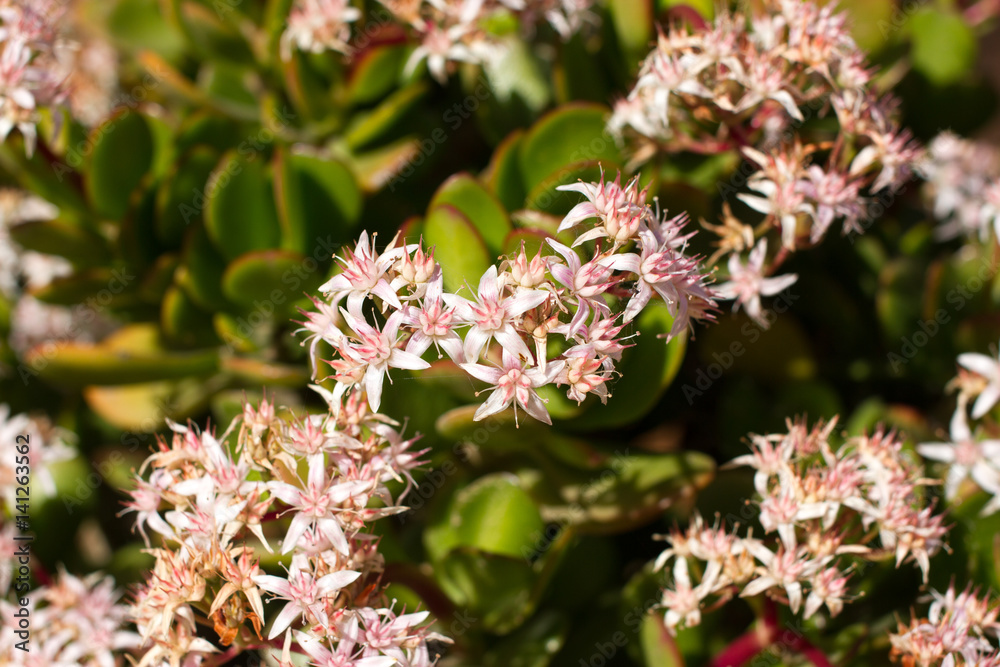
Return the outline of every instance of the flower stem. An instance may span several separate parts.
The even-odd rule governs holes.
[[[759,628],[755,627],[729,644],[711,663],[711,667],[739,667],[747,662],[770,644],[769,638],[764,635]]]
[[[752,629],[734,640],[711,662],[711,667],[741,667],[762,651],[776,644],[778,637],[782,636],[781,645],[807,659],[816,667],[832,667],[832,663],[822,650],[810,642],[800,632],[792,631],[792,639],[783,638],[789,633],[782,633],[779,625],[776,606],[772,600],[766,600],[763,614]]]

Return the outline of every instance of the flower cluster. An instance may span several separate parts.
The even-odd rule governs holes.
[[[361,15],[359,10],[351,6],[348,0],[296,0],[291,9],[288,19],[287,27],[281,38],[281,47],[282,57],[286,60],[290,59],[293,46],[305,52],[318,53],[328,50],[332,50],[345,54],[349,53],[350,23],[358,20]]]
[[[334,414],[282,417],[266,399],[255,408],[247,403],[243,414],[218,438],[208,431],[171,423],[172,435],[143,465],[150,473],[138,481],[125,510],[136,513],[136,526],[149,545],[150,532],[159,537],[160,546],[148,550],[156,559],[151,575],[137,593],[131,609],[145,648],[140,667],[197,659],[221,649],[197,632],[197,621],[212,626],[231,656],[245,650],[281,648],[286,665],[292,650],[310,656],[317,667],[355,663],[367,667],[419,667],[432,664],[426,640],[437,637],[426,630],[427,612],[400,614],[385,599],[380,581],[385,565],[377,549],[377,539],[364,530],[371,521],[405,510],[386,486],[395,480],[412,483],[411,471],[420,463],[413,439],[405,440],[388,417],[368,411],[365,402],[351,399]],[[258,557],[280,540],[280,555],[292,554],[281,575],[266,573]],[[276,604],[274,617],[265,618],[264,595]]]
[[[926,616],[919,618],[913,615],[908,625],[900,622],[897,633],[889,633],[892,646],[891,656],[902,660],[903,664],[918,667],[953,667],[957,665],[966,665],[980,667],[995,667],[1000,664],[1000,651],[989,638],[995,639],[1000,631],[1000,624],[997,620],[999,610],[988,597],[980,598],[978,591],[968,586],[958,594],[952,584],[944,594],[932,590],[933,599]]]
[[[596,15],[590,11],[595,0],[426,0],[417,3],[398,0],[382,0],[385,5],[414,30],[421,42],[407,63],[407,69],[412,70],[425,58],[433,76],[440,82],[446,81],[448,74],[447,63],[457,61],[481,64],[496,60],[504,52],[501,40],[489,30],[489,26],[501,24],[507,19],[516,19],[524,32],[531,34],[542,21],[546,21],[566,41],[588,23],[597,23]]]
[[[54,219],[59,213],[58,208],[41,198],[18,189],[4,188],[0,190],[0,294],[9,298],[15,298],[23,281],[29,289],[45,286],[52,278],[69,274],[72,267],[68,262],[58,257],[23,250],[9,237],[9,228],[22,222]]]
[[[12,415],[9,405],[0,403],[0,501],[12,512],[15,505],[16,478],[23,475],[17,474],[17,458],[16,445],[26,442],[29,446],[28,461],[30,472],[32,497],[38,500],[55,495],[56,487],[51,468],[53,464],[73,458],[76,453],[64,442],[65,434],[42,418],[33,418],[25,414]],[[0,582],[9,573],[4,570],[0,572]],[[18,436],[26,437],[19,441]]]
[[[952,501],[958,496],[962,483],[970,479],[991,497],[981,511],[983,516],[1000,511],[1000,438],[981,438],[970,428],[968,402],[975,398],[971,411],[971,419],[982,420],[1000,400],[1000,359],[972,352],[959,355],[960,374],[956,382],[959,392],[956,409],[950,422],[950,442],[929,442],[918,445],[917,451],[927,459],[948,464],[944,487],[946,500]]]
[[[81,579],[61,570],[54,584],[39,587],[28,595],[32,631],[28,652],[16,647],[22,640],[15,632],[16,624],[5,622],[0,629],[0,659],[6,665],[79,665],[85,667],[111,667],[125,663],[118,657],[122,651],[136,647],[140,641],[138,635],[124,629],[128,619],[128,606],[117,603],[121,593],[116,591],[113,579],[97,572]],[[0,559],[14,561],[14,544],[11,525],[0,533]],[[13,619],[17,608],[0,597],[0,613],[4,619]],[[6,593],[6,589],[0,586],[0,593]]]
[[[893,100],[876,95],[862,55],[847,31],[845,14],[836,12],[832,3],[824,6],[798,0],[767,0],[760,11],[751,15],[720,12],[712,24],[688,29],[674,26],[660,35],[655,49],[644,59],[635,87],[616,106],[608,128],[630,145],[636,165],[660,154],[689,151],[706,154],[737,151],[746,161],[731,185],[719,185],[724,199],[733,194],[766,218],[756,229],[742,223],[726,209],[725,224],[709,228],[720,236],[720,254],[737,254],[757,247],[749,263],[755,264],[754,273],[772,274],[789,252],[818,243],[837,220],[846,232],[862,232],[866,195],[886,188],[897,189],[910,177],[921,152],[896,122]],[[764,254],[755,240],[779,229],[781,252],[767,267],[760,264]],[[726,293],[752,312],[753,298],[762,294],[747,287],[754,282],[740,278],[745,288]],[[839,123],[836,130],[809,120],[834,115]],[[744,178],[749,192],[736,193]]]
[[[963,139],[950,132],[943,132],[934,138],[929,145],[926,158],[920,163],[920,170],[926,182],[922,190],[933,214],[940,224],[936,234],[941,240],[960,236],[977,237],[984,242],[992,229],[996,237],[1000,238],[1000,151],[993,145]]]
[[[15,126],[23,136],[27,153],[32,154],[37,138],[36,125],[39,108],[58,104],[66,97],[65,77],[55,52],[60,41],[59,22],[65,12],[65,5],[55,0],[4,0],[0,5],[0,140],[5,139]]]
[[[755,538],[751,529],[744,538],[720,525],[708,527],[698,515],[686,530],[676,529],[666,537],[670,545],[655,562],[658,569],[673,560],[673,588],[665,590],[662,600],[667,628],[696,625],[708,604],[721,604],[738,592],[742,598],[765,593],[808,618],[825,606],[831,615],[837,615],[850,595],[847,583],[854,565],[848,559],[877,560],[894,556],[897,567],[907,559],[918,563],[926,581],[930,557],[941,547],[946,528],[931,507],[920,500],[924,483],[920,470],[902,456],[902,443],[893,432],[878,431],[851,439],[837,449],[830,442],[836,420],[808,429],[803,422],[789,422],[788,433],[752,437],[752,453],[733,460],[730,464],[754,467],[755,504],[765,535],[778,534],[773,540]],[[697,584],[692,584],[690,561],[696,562],[701,576]]]
[[[544,20],[564,39],[568,39],[588,23],[596,23],[596,15],[590,12],[593,0],[380,0],[394,19],[409,27],[420,42],[407,64],[407,71],[413,71],[420,62],[427,60],[432,75],[442,83],[448,79],[448,62],[485,63],[497,57],[502,51],[501,38],[492,31],[509,20],[516,20],[524,32],[532,32]],[[316,53],[329,50],[350,54],[350,24],[361,18],[360,12],[345,0],[296,0],[289,17],[288,26],[282,40],[283,57],[290,58],[292,44],[302,50]]]
[[[685,216],[665,219],[645,203],[646,194],[634,180],[624,185],[602,179],[599,183],[581,183],[560,188],[581,193],[588,199],[569,211],[558,230],[565,233],[592,219],[596,223],[567,246],[553,238],[531,259],[524,249],[483,273],[475,293],[465,297],[444,291],[441,266],[419,244],[397,245],[397,238],[380,254],[366,233],[342,262],[344,269],[321,287],[329,301],[315,300],[317,311],[307,313],[303,328],[310,333],[313,366],[317,373],[316,345],[321,339],[333,347],[334,405],[350,390],[364,391],[373,410],[379,410],[384,379],[393,368],[419,370],[431,365],[422,356],[434,345],[439,359],[445,354],[470,375],[492,386],[492,394],[474,415],[478,420],[514,405],[540,421],[552,423],[537,389],[550,384],[567,387],[568,397],[579,402],[592,393],[604,401],[608,395],[607,382],[627,345],[622,331],[656,295],[663,299],[675,319],[669,338],[682,333],[694,319],[709,319],[715,302],[697,258],[686,254],[688,235],[683,233]],[[370,299],[385,316],[382,325],[371,321],[363,305]],[[582,258],[574,248],[597,240],[596,248]],[[558,336],[558,346],[549,342],[552,335]]]

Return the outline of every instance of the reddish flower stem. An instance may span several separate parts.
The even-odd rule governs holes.
[[[41,586],[48,587],[53,586],[52,577],[42,563],[36,558],[34,560],[34,577]]]
[[[793,635],[791,639],[785,638],[790,632],[782,632],[782,628],[778,626],[777,610],[773,601],[767,600],[763,616],[758,621],[754,628],[734,640],[712,661],[711,667],[741,667],[762,651],[778,643],[779,636],[783,646],[807,659],[816,667],[832,667],[832,664],[824,652],[796,631],[789,629]]]
[[[682,4],[671,7],[667,12],[667,23],[674,19],[679,19],[690,24],[694,30],[701,32],[707,30],[708,25],[705,19],[695,8],[688,4]]]
[[[739,667],[744,664],[767,647],[771,642],[756,627],[730,643],[711,663],[711,667]]]

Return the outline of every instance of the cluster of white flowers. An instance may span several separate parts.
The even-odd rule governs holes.
[[[65,77],[56,55],[56,50],[60,40],[59,22],[65,13],[65,4],[54,0],[3,0],[0,4],[0,140],[5,139],[15,126],[23,136],[27,153],[32,154],[37,138],[36,125],[40,108],[58,104],[66,97]]]
[[[803,422],[789,423],[788,433],[752,437],[752,453],[733,460],[730,465],[747,465],[755,469],[753,499],[765,534],[778,533],[775,540],[754,539],[752,530],[743,538],[721,526],[707,527],[698,515],[687,530],[676,529],[666,537],[670,545],[655,562],[658,569],[673,560],[673,587],[664,591],[665,625],[670,629],[699,624],[703,608],[724,603],[738,592],[743,597],[765,594],[809,618],[825,605],[831,615],[838,615],[849,596],[847,585],[855,559],[874,560],[894,554],[897,566],[909,559],[919,564],[926,582],[930,556],[940,549],[946,529],[941,516],[922,500],[925,483],[920,470],[902,455],[902,443],[893,432],[880,431],[851,439],[837,449],[830,443],[836,420],[808,429]],[[697,562],[701,580],[692,585],[689,561]]]
[[[846,14],[837,12],[833,6],[795,0],[768,0],[752,15],[720,11],[713,23],[689,30],[675,26],[660,34],[656,47],[644,60],[635,87],[616,106],[608,128],[629,145],[636,165],[663,153],[694,152],[704,154],[738,152],[746,161],[731,185],[720,185],[724,199],[732,194],[766,218],[756,229],[733,217],[727,205],[723,225],[709,228],[720,236],[718,255],[732,253],[729,263],[735,284],[721,298],[733,298],[759,321],[759,298],[795,282],[793,277],[768,285],[758,277],[774,273],[790,252],[818,243],[837,220],[846,234],[863,232],[868,195],[887,188],[896,190],[912,176],[920,150],[895,120],[895,103],[889,96],[879,97],[864,66],[864,57],[846,29]],[[769,263],[757,239],[779,229],[781,252]],[[839,126],[833,131],[808,123],[812,118],[835,115]],[[746,267],[735,255],[753,249]],[[737,192],[744,179],[750,192]]]
[[[410,71],[426,59],[432,75],[441,82],[447,81],[449,61],[483,63],[495,58],[501,48],[498,36],[491,32],[490,25],[502,24],[505,16],[517,20],[524,32],[532,33],[543,20],[549,23],[562,39],[568,39],[585,25],[596,23],[597,17],[591,10],[594,0],[379,0],[396,20],[409,27],[420,42],[405,67]],[[283,57],[290,58],[292,45],[302,50],[315,53],[332,50],[346,54],[350,53],[350,24],[361,19],[361,13],[346,0],[296,0],[289,17],[288,26],[282,40]]]
[[[316,343],[322,339],[334,347],[334,404],[350,390],[364,391],[373,410],[379,410],[384,379],[392,368],[419,370],[431,365],[421,357],[432,345],[472,376],[491,385],[493,393],[474,415],[479,420],[515,405],[542,422],[552,423],[537,389],[550,384],[566,386],[568,398],[581,402],[590,393],[605,401],[609,393],[606,384],[627,345],[622,331],[656,295],[663,299],[675,319],[668,338],[682,333],[695,319],[709,319],[715,302],[697,257],[686,254],[690,234],[684,234],[685,215],[667,219],[645,204],[646,195],[635,179],[624,186],[603,179],[598,183],[581,183],[560,188],[581,193],[588,198],[566,214],[558,231],[570,231],[589,219],[597,223],[576,238],[571,248],[549,237],[546,246],[529,260],[523,246],[517,255],[489,268],[480,278],[477,293],[468,298],[443,291],[442,267],[418,244],[396,245],[396,239],[379,254],[365,232],[355,250],[342,259],[343,271],[319,288],[330,301],[315,300],[317,311],[306,313],[305,330],[310,333],[313,368],[317,372]],[[367,299],[378,307],[371,310],[387,314],[380,328],[364,311]],[[598,243],[585,262],[574,248],[595,239]],[[551,334],[559,336],[559,345],[548,345]]]
[[[7,665],[24,665],[52,667],[113,667],[124,664],[123,651],[138,646],[139,636],[124,629],[128,621],[128,606],[118,603],[120,596],[111,577],[96,573],[81,579],[61,570],[54,583],[40,586],[28,594],[17,593],[17,597],[28,597],[31,633],[27,652],[16,646],[25,639],[16,634],[17,625],[8,622],[21,607],[4,600],[6,590],[0,587],[0,616],[6,620],[0,627],[0,663]],[[15,545],[24,544],[13,540],[13,524],[0,531],[0,559],[14,561]]]
[[[971,411],[971,419],[988,421],[994,427],[992,433],[996,433],[994,421],[990,421],[987,415],[1000,399],[1000,359],[977,353],[965,353],[958,356],[960,370],[956,384],[959,389],[957,405],[950,424],[950,442],[931,442],[918,445],[917,451],[927,459],[944,463],[948,465],[944,486],[945,498],[950,501],[957,497],[963,482],[970,479],[991,497],[981,511],[983,516],[1000,511],[1000,438],[981,438],[969,425],[969,402],[975,398]]]
[[[919,618],[913,615],[909,624],[900,623],[896,633],[890,633],[892,648],[891,654],[894,659],[901,659],[903,664],[918,667],[996,667],[1000,666],[1000,651],[994,642],[1000,631],[1000,623],[996,622],[1000,609],[987,597],[980,598],[978,590],[967,587],[960,593],[956,593],[953,585],[943,594],[932,590],[933,600],[925,617]]]
[[[978,238],[985,242],[992,229],[996,238],[1000,238],[1000,149],[995,145],[963,139],[950,132],[942,132],[930,142],[925,160],[920,163],[920,171],[926,181],[922,191],[940,225],[936,232],[939,239],[948,239],[960,236]]]
[[[16,297],[20,290],[22,280],[28,288],[42,287],[50,282],[52,278],[70,274],[71,265],[62,258],[22,250],[9,236],[9,228],[20,223],[30,221],[51,220],[58,216],[59,211],[57,207],[37,196],[18,189],[0,188],[0,295],[10,298]]]
[[[16,445],[26,442],[29,446],[28,461],[30,472],[32,500],[39,500],[54,495],[57,489],[50,469],[53,464],[73,458],[75,451],[65,443],[66,433],[52,426],[47,420],[23,414],[12,415],[9,405],[0,403],[0,470],[0,509],[5,505],[8,511],[14,512],[16,483],[18,460]],[[8,572],[0,570],[0,583]],[[16,440],[23,435],[27,440]]]
[[[295,0],[288,17],[287,27],[281,38],[282,57],[286,60],[291,58],[293,46],[305,52],[320,53],[327,50],[331,50],[346,54],[350,52],[348,42],[350,38],[350,23],[357,21],[361,16],[360,10],[351,6],[348,0]]]
[[[289,664],[291,651],[309,655],[318,667],[337,665],[423,667],[433,663],[426,642],[437,637],[426,629],[427,612],[400,614],[385,599],[381,579],[385,566],[375,537],[364,530],[371,521],[405,510],[398,504],[412,483],[411,471],[420,463],[413,439],[405,440],[388,417],[371,412],[362,400],[348,400],[337,412],[300,418],[280,416],[274,405],[264,399],[256,409],[247,403],[243,412],[218,439],[211,433],[171,423],[173,434],[143,465],[149,476],[139,479],[126,510],[136,512],[136,525],[149,545],[147,529],[159,537],[160,546],[148,550],[157,560],[147,581],[138,591],[131,609],[146,651],[138,665],[190,664],[222,649],[197,633],[197,622],[212,624],[229,657],[245,651],[281,649],[283,664]],[[284,574],[265,574],[247,541],[252,535],[268,553],[280,538],[280,554],[293,554]],[[272,619],[265,618],[263,594],[283,604]],[[407,485],[395,499],[386,484],[406,479]],[[260,633],[269,619],[270,627],[265,636]]]

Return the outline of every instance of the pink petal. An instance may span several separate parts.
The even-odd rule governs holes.
[[[472,363],[463,363],[459,365],[468,373],[474,377],[495,386],[504,373],[500,368]]]
[[[474,421],[479,421],[489,416],[502,411],[508,407],[511,401],[505,401],[501,391],[495,389],[489,397],[477,410],[473,417]]]

